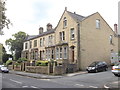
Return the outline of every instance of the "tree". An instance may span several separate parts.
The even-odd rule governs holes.
[[[15,55],[15,60],[17,60],[21,57],[21,53],[23,49],[23,43],[27,36],[28,35],[24,32],[20,31],[19,32],[12,35],[13,37],[13,39],[11,38],[7,40],[6,39],[6,43],[5,41],[6,45],[8,45],[11,52],[11,53]]]
[[[118,56],[120,56],[120,51],[118,51]]]
[[[5,12],[6,10],[5,5],[5,1],[4,0],[0,0],[0,35],[3,35],[3,33],[2,29],[6,26],[8,28],[10,27],[8,25],[11,23],[9,19],[6,17]]]
[[[7,54],[4,46],[2,48],[2,63],[6,63],[6,62],[9,58],[13,58],[14,57],[10,54]]]

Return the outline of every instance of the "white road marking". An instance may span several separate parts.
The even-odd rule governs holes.
[[[89,87],[94,88],[99,88],[94,86],[89,86]]]
[[[50,81],[50,79],[37,79],[39,80]]]
[[[37,88],[39,87],[31,86],[31,88]]]
[[[23,88],[27,88],[29,86],[22,86]]]
[[[83,86],[85,85],[79,84],[75,84],[75,86]]]
[[[19,84],[21,84],[23,83],[15,80],[11,79],[9,80]]]
[[[105,88],[110,88],[105,85],[104,86],[104,87]]]

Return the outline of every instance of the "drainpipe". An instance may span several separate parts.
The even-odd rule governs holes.
[[[80,54],[81,56],[80,49],[80,24],[81,23],[77,22],[77,32],[78,30],[77,37],[77,57],[78,63],[77,61],[78,65],[78,70],[81,70],[81,64],[80,61],[81,63],[80,59],[81,61],[80,57],[81,59]]]

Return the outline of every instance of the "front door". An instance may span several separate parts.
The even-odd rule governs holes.
[[[74,61],[74,46],[71,46],[71,59],[73,63]]]

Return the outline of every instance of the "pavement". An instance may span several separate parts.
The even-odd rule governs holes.
[[[86,74],[88,72],[86,71],[81,71],[73,73],[66,74],[62,75],[49,75],[43,74],[31,73],[19,71],[10,70],[12,71],[9,71],[9,73],[19,75],[31,77],[35,78],[44,79],[53,79],[65,77],[70,77],[82,74]]]

